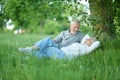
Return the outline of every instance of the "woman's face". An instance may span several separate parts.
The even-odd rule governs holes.
[[[88,45],[89,47],[93,42],[93,40],[91,39],[87,39],[84,44]]]

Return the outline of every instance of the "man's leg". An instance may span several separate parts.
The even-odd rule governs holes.
[[[33,44],[35,45],[31,48],[37,49],[41,51],[42,51],[49,47],[57,47],[57,45],[52,39],[48,37],[49,38],[45,38]]]
[[[33,45],[32,48],[34,50],[39,50],[39,47],[35,45]]]
[[[45,49],[51,46],[53,47],[57,47],[57,44],[50,38],[45,38],[35,43],[34,44],[32,47],[21,48],[17,49],[22,52],[32,53],[32,51],[34,51],[37,50],[35,51],[39,50],[41,54],[42,53],[45,52]]]
[[[33,51],[32,47],[24,47],[26,48],[21,47],[17,49],[19,50],[18,51],[26,53],[30,53],[30,55]]]

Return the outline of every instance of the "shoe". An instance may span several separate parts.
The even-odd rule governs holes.
[[[19,48],[17,49],[21,52],[28,53],[32,53],[32,47],[27,47],[25,48]]]

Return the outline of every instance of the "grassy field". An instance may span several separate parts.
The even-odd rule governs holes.
[[[36,35],[30,34],[32,35],[18,35],[4,34],[0,34],[0,80],[120,80],[120,38],[111,39],[101,42],[101,46],[96,50],[89,54],[82,56],[78,56],[77,58],[70,60],[65,59],[61,60],[57,60],[49,59],[46,58],[40,59],[35,56],[32,56],[18,52],[18,47],[21,47],[30,46],[35,42],[44,37],[47,37],[44,35],[45,36]]]

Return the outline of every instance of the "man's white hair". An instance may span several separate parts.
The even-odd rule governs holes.
[[[75,23],[80,25],[80,21],[78,20],[73,20],[72,19],[71,24]]]

